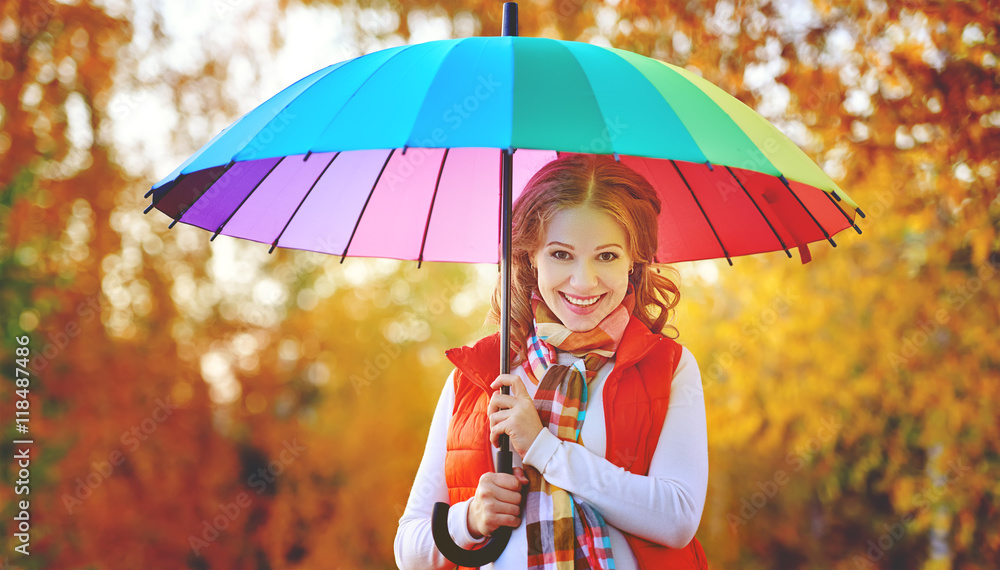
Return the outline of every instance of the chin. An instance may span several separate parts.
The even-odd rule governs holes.
[[[569,315],[560,318],[565,326],[572,331],[577,332],[584,332],[589,331],[596,327],[607,315],[603,315],[600,319],[586,318],[581,318],[575,315]]]

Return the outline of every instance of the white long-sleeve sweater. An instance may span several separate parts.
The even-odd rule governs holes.
[[[684,348],[673,378],[669,407],[647,476],[632,474],[605,459],[606,439],[603,392],[605,382],[614,365],[613,359],[605,364],[589,384],[590,399],[581,435],[583,445],[560,440],[547,429],[541,431],[523,458],[523,463],[537,468],[546,480],[594,506],[604,517],[609,527],[612,551],[617,570],[636,569],[636,560],[621,530],[673,548],[682,548],[691,541],[699,525],[706,497],[708,473],[707,428],[700,372],[692,354]],[[431,514],[435,502],[448,502],[448,492],[444,477],[447,429],[454,406],[454,370],[445,383],[433,417],[424,453],[396,534],[394,546],[396,562],[400,569],[437,569],[455,567],[437,551],[432,537]],[[498,560],[484,568],[496,570],[524,568],[527,560],[527,541],[523,516],[521,525],[513,531],[508,545]],[[452,505],[449,514],[449,527],[452,537],[459,546],[470,549],[481,542],[470,535],[467,525],[469,500]],[[512,372],[519,376],[532,397],[538,387],[528,380],[520,366]],[[559,364],[571,364],[575,359],[571,354],[559,352]],[[514,451],[514,466],[522,466],[522,458]]]

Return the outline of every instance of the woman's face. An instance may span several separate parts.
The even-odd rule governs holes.
[[[624,228],[607,213],[585,206],[579,206],[559,211],[549,222],[541,247],[532,258],[538,272],[538,288],[544,301],[567,328],[579,332],[591,330],[620,305],[627,291],[629,270],[632,266],[632,259],[628,252],[628,240]]]

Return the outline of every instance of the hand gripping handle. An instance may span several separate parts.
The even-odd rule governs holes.
[[[496,560],[504,550],[508,542],[512,531],[512,527],[500,527],[491,536],[489,541],[483,547],[473,550],[465,550],[454,543],[448,528],[448,522],[449,504],[442,502],[437,502],[433,508],[432,517],[432,535],[439,550],[448,560],[460,566],[473,568],[488,564]],[[500,436],[500,449],[497,453],[497,473],[503,473],[512,474],[512,453],[509,449],[509,437],[505,434]],[[503,389],[506,393],[508,389],[505,385]]]

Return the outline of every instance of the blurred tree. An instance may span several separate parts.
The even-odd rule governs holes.
[[[182,565],[187,553],[176,549],[177,538],[196,523],[199,504],[223,487],[236,457],[213,427],[207,392],[196,367],[179,359],[173,336],[164,333],[177,315],[165,283],[151,267],[142,264],[142,255],[164,246],[156,235],[131,236],[123,229],[132,219],[114,215],[115,206],[136,190],[136,180],[123,172],[105,135],[109,126],[108,99],[118,72],[116,56],[132,37],[129,22],[89,3],[7,2],[0,11],[0,78],[0,220],[0,268],[3,302],[3,410],[13,409],[13,337],[26,333],[31,339],[30,434],[33,439],[30,494],[31,521],[31,558],[17,558],[16,564],[37,568],[81,565],[148,567],[154,564]],[[0,490],[4,509],[4,553],[13,553],[13,488],[5,484]],[[13,481],[12,461],[1,466],[4,481]],[[9,437],[0,443],[4,456],[13,456]],[[194,490],[200,500],[177,501]]]

